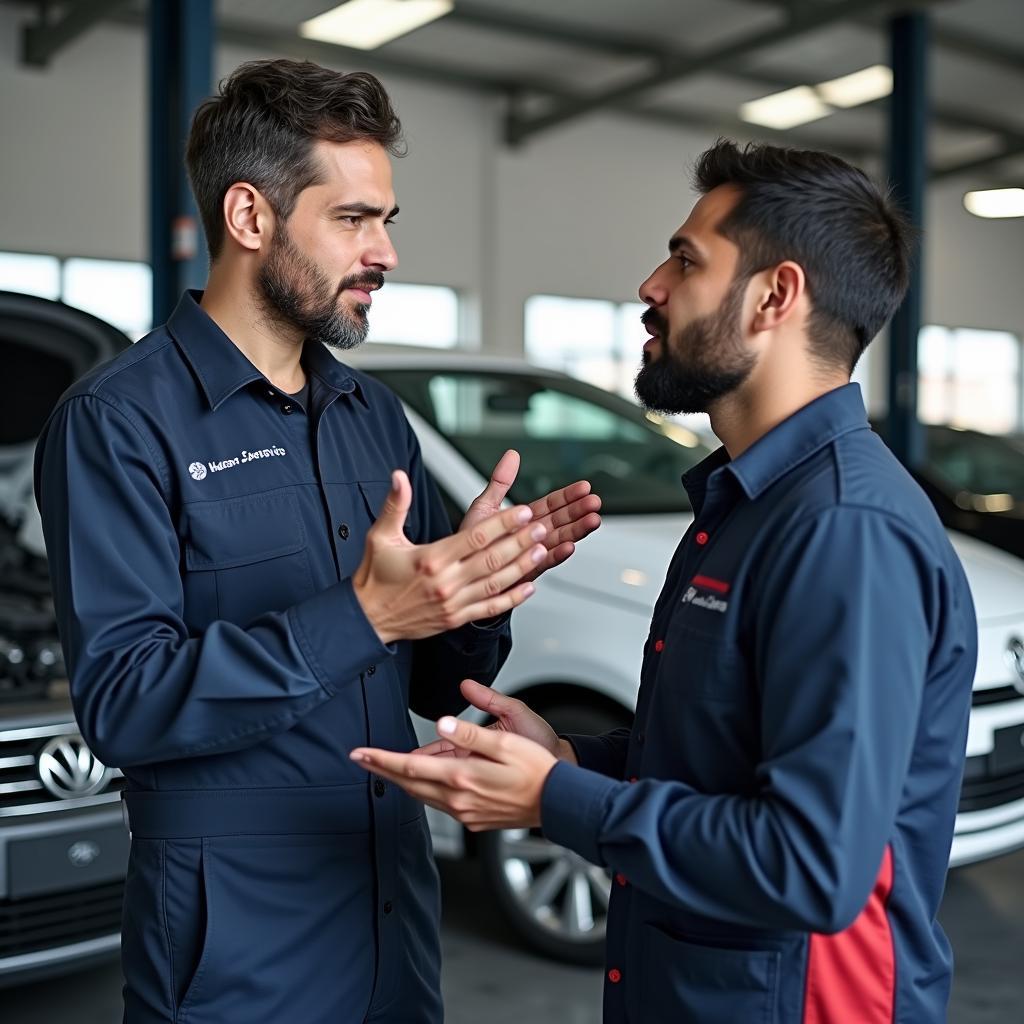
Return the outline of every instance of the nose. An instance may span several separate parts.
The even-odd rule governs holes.
[[[638,294],[641,300],[650,307],[656,307],[666,304],[669,290],[666,281],[662,272],[666,264],[661,264],[641,285]]]
[[[394,269],[398,264],[397,253],[391,241],[387,228],[380,224],[379,231],[375,232],[371,241],[364,253],[362,263],[367,267],[385,272]]]

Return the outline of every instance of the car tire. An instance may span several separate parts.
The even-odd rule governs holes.
[[[476,846],[486,886],[516,934],[533,950],[564,962],[591,965],[603,963],[607,906],[611,883],[608,872],[544,838],[539,829],[516,829],[478,833]],[[592,706],[559,704],[537,709],[558,733],[600,734],[628,724],[628,716]]]

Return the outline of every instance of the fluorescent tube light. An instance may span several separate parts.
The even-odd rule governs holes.
[[[893,71],[885,65],[875,65],[845,76],[818,84],[815,89],[820,98],[830,105],[845,108],[854,107],[887,96],[893,91]]]
[[[1008,188],[974,191],[966,193],[963,200],[965,208],[974,215],[985,218],[1001,218],[1024,217],[1024,188]]]
[[[875,65],[848,75],[812,86],[799,86],[743,104],[739,111],[743,120],[775,129],[782,130],[823,118],[834,112],[835,107],[846,108],[858,106],[890,94],[892,90],[892,70],[884,65]]]
[[[740,114],[743,120],[779,130],[783,130],[826,117],[831,111],[810,86],[799,86],[791,89],[742,104]]]
[[[454,7],[454,0],[349,0],[299,25],[299,33],[302,37],[364,50],[372,50],[449,13]]]

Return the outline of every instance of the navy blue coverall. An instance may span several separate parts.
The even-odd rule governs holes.
[[[425,641],[382,645],[353,594],[350,577],[362,558],[365,536],[387,494],[392,469],[406,469],[414,492],[406,533],[417,544],[443,537],[450,529],[399,402],[384,386],[336,361],[320,344],[306,344],[308,407],[273,387],[186,293],[167,324],[73,386],[57,405],[39,440],[36,483],[75,711],[84,737],[103,762],[124,769],[132,841],[122,941],[128,1023],[251,1024],[440,1021],[438,881],[421,804],[349,762],[348,752],[360,744],[407,750],[417,746],[408,709],[431,718],[463,709],[458,683],[465,675],[491,682],[510,649],[507,618],[488,629],[471,625]]]
[[[869,427],[857,385],[831,391],[788,419],[731,462],[722,448],[683,477],[697,516],[671,562],[646,647],[634,727],[600,737],[572,737],[581,767],[557,763],[544,786],[542,818],[546,835],[615,873],[608,925],[604,1012],[608,1024],[939,1024],[944,1021],[951,976],[950,946],[937,920],[958,800],[977,651],[977,632],[971,595],[961,566],[927,498]]]

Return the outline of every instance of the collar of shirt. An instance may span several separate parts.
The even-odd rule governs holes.
[[[199,305],[203,292],[189,289],[181,297],[167,324],[168,329],[196,374],[211,409],[215,410],[229,397],[241,388],[255,381],[264,381],[270,388],[274,387]],[[355,393],[365,405],[367,401],[362,389],[345,366],[336,360],[320,342],[306,341],[302,356],[302,363],[308,374],[315,376],[330,390],[343,394]]]
[[[730,460],[724,445],[682,476],[682,481],[695,510],[699,513],[709,491],[715,489],[726,474],[735,479],[748,499],[753,500],[793,468],[842,435],[856,429],[870,429],[859,384],[851,383],[826,393],[799,410],[755,442],[735,460]]]

